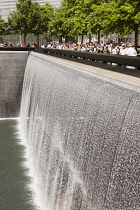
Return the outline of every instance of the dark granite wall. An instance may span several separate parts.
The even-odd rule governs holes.
[[[0,52],[0,117],[17,117],[19,114],[21,98],[22,89],[24,73],[27,60],[28,56],[28,52],[6,52],[2,51],[4,52]]]

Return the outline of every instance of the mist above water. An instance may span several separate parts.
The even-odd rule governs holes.
[[[91,73],[54,61],[49,58],[32,53],[28,60],[25,73],[20,116],[21,126],[31,155],[32,165],[38,181],[37,190],[40,194],[39,202],[42,210],[82,210],[127,209],[139,209],[138,192],[137,182],[139,179],[138,172],[138,164],[140,156],[139,143],[140,109],[139,105],[140,99],[140,95],[139,90],[121,83],[117,84],[114,80],[109,80]]]

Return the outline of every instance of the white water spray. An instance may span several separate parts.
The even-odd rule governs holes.
[[[24,167],[28,169],[28,173],[27,176],[30,177],[31,181],[29,185],[30,186],[28,186],[32,193],[32,197],[34,205],[35,205],[35,209],[40,210],[49,210],[43,204],[41,192],[39,186],[39,181],[40,183],[39,176],[38,178],[34,169],[33,162],[34,162],[32,157],[33,157],[31,148],[30,148],[24,133],[23,132],[23,127],[22,129],[20,118],[17,118],[18,122],[17,129],[17,133],[19,141],[20,144],[24,146],[25,149],[23,150],[25,151],[24,155],[25,161],[22,163]]]
[[[29,155],[30,163],[33,167],[33,176],[36,177],[33,185],[38,187],[33,187],[38,194],[35,195],[35,199],[42,210],[93,210],[114,209],[116,191],[119,195],[118,185],[122,189],[121,183],[125,180],[118,181],[119,173],[118,166],[122,164],[122,178],[126,174],[124,169],[123,164],[128,163],[128,169],[132,166],[127,162],[131,147],[135,151],[132,145],[126,143],[130,137],[137,146],[138,138],[133,139],[130,131],[133,125],[139,125],[139,119],[140,113],[138,104],[140,100],[139,91],[134,88],[127,85],[109,80],[91,73],[83,72],[82,70],[62,64],[58,62],[54,62],[49,58],[32,53],[29,58],[26,69],[23,88],[20,117],[22,129],[27,146]],[[125,198],[121,198],[118,202],[123,206]],[[134,178],[130,176],[126,182]],[[126,155],[120,153],[126,150]],[[136,137],[135,131],[139,129],[134,129],[134,135]],[[135,200],[132,195],[131,201]],[[120,162],[124,159],[124,163]],[[130,116],[135,114],[135,117]],[[125,147],[122,149],[124,143]]]

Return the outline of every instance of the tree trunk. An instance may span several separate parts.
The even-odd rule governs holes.
[[[26,46],[26,40],[27,34],[24,34],[24,46]]]
[[[68,41],[68,37],[66,35],[65,39],[65,43],[69,42]]]
[[[37,47],[39,47],[39,33],[37,36]]]
[[[20,40],[19,42],[21,45],[22,41],[22,34],[20,34]]]
[[[83,43],[84,35],[82,33],[81,43]]]
[[[74,43],[74,38],[72,36],[70,39],[71,43]]]
[[[98,42],[100,45],[100,31],[99,29],[97,33],[98,38]]]
[[[62,43],[62,37],[59,37],[59,43]]]
[[[138,33],[139,35],[138,27],[136,27],[135,30],[135,48],[137,51],[138,43]]]
[[[91,41],[91,34],[89,34],[89,44]]]
[[[46,39],[46,43],[49,42],[49,39],[47,35],[45,38]]]

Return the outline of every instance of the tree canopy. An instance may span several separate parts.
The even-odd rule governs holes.
[[[31,27],[30,29],[29,20],[28,22],[29,18],[30,10],[32,2],[31,0],[18,0],[18,3],[17,1],[16,6],[17,10],[10,13],[10,16],[8,18],[8,23],[10,27],[13,32],[19,32],[21,35],[24,34],[24,45],[26,42],[26,38],[27,34],[31,32]]]
[[[8,18],[8,22],[9,26],[13,32],[14,33],[15,33],[19,32],[21,35],[24,34],[24,45],[26,42],[26,38],[27,34],[32,33],[38,37],[41,34],[47,32],[49,24],[50,21],[53,16],[53,7],[48,3],[47,2],[44,6],[40,6],[40,4],[34,1],[33,3],[32,0],[18,0],[16,7],[17,8],[15,11],[11,12]]]
[[[58,38],[65,37],[69,37],[76,38],[77,36],[86,35],[94,33],[98,33],[99,37],[101,33],[106,35],[111,32],[123,36],[130,34],[134,31],[135,33],[135,45],[138,41],[138,31],[140,27],[140,0],[63,0],[61,5],[58,9],[54,9],[48,2],[43,6],[40,6],[37,2],[30,0],[18,0],[17,5],[17,10],[12,12],[9,17],[9,24],[13,31],[14,32],[19,32],[25,35],[25,38],[28,33],[32,33],[37,36],[44,33],[48,36],[48,34],[57,36]]]
[[[140,26],[140,1],[136,0],[112,0],[109,1],[104,3],[100,5],[96,8],[99,15],[100,22],[102,22],[103,32],[105,33],[114,32],[119,35],[122,36],[124,36],[130,34],[134,31],[135,33],[135,45],[137,45],[138,39],[138,30]]]
[[[3,21],[1,14],[0,16],[0,34],[4,34],[5,33],[5,29],[4,20]]]
[[[107,34],[110,32],[115,33],[121,36],[124,36],[130,34],[134,31],[135,35],[136,44],[138,40],[138,30],[140,26],[140,1],[138,0],[82,0],[63,0],[61,6],[56,13],[55,18],[53,22],[54,27],[54,31],[58,36],[62,36],[75,37],[83,34],[86,35],[92,33],[98,33]]]

